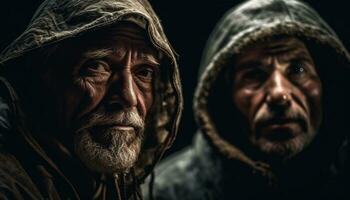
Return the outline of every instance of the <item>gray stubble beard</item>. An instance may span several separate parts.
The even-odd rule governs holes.
[[[84,126],[80,128],[76,131],[74,141],[76,154],[85,165],[91,170],[97,172],[110,174],[127,172],[130,168],[134,166],[140,153],[144,134],[144,121],[138,114],[133,111],[121,111],[116,118],[112,116],[107,117],[96,114],[89,118]],[[108,145],[102,144],[96,141],[90,128],[103,121],[119,121],[123,123],[130,122],[136,126],[135,131],[120,130],[112,127],[106,128],[103,132],[97,134],[103,134],[104,137],[108,138]]]
[[[292,138],[287,141],[282,142],[270,141],[264,138],[258,138],[260,139],[252,138],[250,139],[254,146],[255,146],[263,153],[267,155],[275,157],[279,157],[285,160],[289,159],[293,157],[302,152],[305,148],[309,146],[310,144],[314,139],[316,135],[316,131],[311,131],[306,133],[302,133],[298,135],[294,138]]]
[[[302,127],[300,130],[301,132],[296,135],[295,137],[290,139],[286,141],[271,141],[265,138],[261,137],[257,137],[257,133],[253,134],[250,134],[249,139],[251,144],[256,147],[259,151],[268,156],[277,157],[286,160],[291,158],[295,156],[301,152],[311,144],[317,134],[316,128],[312,125],[310,121],[306,115],[300,114],[301,112],[300,110],[298,116],[295,111],[289,110],[286,112],[286,116],[290,117],[301,116],[305,119],[306,123],[306,127],[304,131]],[[267,118],[271,117],[269,112],[261,112],[260,116],[256,117],[263,118]]]

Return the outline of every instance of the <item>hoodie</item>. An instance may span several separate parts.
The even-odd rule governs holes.
[[[0,56],[0,199],[132,199],[138,199],[142,198],[139,185],[152,171],[166,149],[170,147],[176,135],[182,108],[182,95],[176,55],[165,35],[159,20],[148,1],[144,0],[46,0],[38,8],[24,32],[3,51]],[[156,87],[155,98],[160,101],[153,110],[151,122],[147,126],[143,145],[137,163],[128,173],[109,175],[92,173],[83,167],[74,155],[64,156],[56,152],[52,153],[56,148],[44,144],[36,139],[34,127],[40,127],[40,122],[30,119],[28,111],[34,109],[28,102],[25,94],[34,95],[21,89],[19,83],[22,79],[24,70],[23,62],[30,70],[30,58],[37,52],[44,52],[46,47],[60,44],[65,41],[81,37],[86,34],[125,21],[136,24],[145,30],[151,43],[162,55],[160,71],[161,79]]]
[[[292,0],[248,0],[229,10],[216,25],[208,40],[202,56],[198,82],[193,103],[194,114],[198,128],[192,145],[164,160],[155,171],[156,179],[150,182],[150,193],[146,194],[148,198],[161,199],[201,200],[206,199],[256,199],[260,198],[279,199],[310,198],[344,198],[348,193],[349,186],[348,179],[348,138],[347,115],[349,111],[348,98],[346,94],[349,84],[349,55],[346,49],[336,34],[318,14],[308,5],[302,1]],[[233,120],[235,110],[232,109],[231,90],[228,86],[226,73],[232,65],[232,59],[244,48],[256,42],[276,36],[290,36],[295,37],[303,41],[309,50],[314,61],[321,80],[324,93],[322,97],[323,120],[315,139],[304,151],[284,163],[277,169],[272,168],[271,164],[244,150],[241,141],[234,136],[239,134],[238,121]]]

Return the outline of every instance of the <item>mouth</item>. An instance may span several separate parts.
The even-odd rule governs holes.
[[[113,126],[110,127],[116,130],[127,131],[133,131],[135,128],[131,126],[125,125],[115,125]]]
[[[128,131],[135,130],[135,127],[131,125],[127,124],[106,124],[102,125],[99,125],[94,127],[94,129],[96,129],[102,131],[107,129],[111,129],[124,131]]]
[[[116,132],[123,134],[131,134],[136,132],[134,127],[130,125],[118,124],[105,124],[103,125],[98,125],[90,129],[90,132],[95,141],[103,145],[108,146],[113,136],[113,134],[118,133]]]
[[[299,134],[305,129],[306,125],[305,121],[299,118],[275,118],[259,123],[257,127],[257,131],[260,135],[258,136],[260,136],[273,141],[283,141],[288,140],[294,137]]]

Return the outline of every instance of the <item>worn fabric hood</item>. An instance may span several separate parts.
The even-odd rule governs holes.
[[[349,163],[341,163],[337,161],[348,159],[348,125],[349,99],[346,95],[349,85],[349,56],[343,45],[334,32],[318,15],[315,11],[303,2],[294,0],[249,0],[228,11],[215,27],[206,45],[200,68],[198,84],[195,93],[193,109],[198,128],[192,145],[170,156],[156,168],[154,184],[149,191],[149,199],[159,199],[174,200],[178,199],[189,200],[218,199],[224,200],[233,199],[296,199],[300,198],[343,199],[345,194],[348,198],[349,184]],[[227,72],[234,68],[234,59],[249,45],[261,40],[268,41],[275,38],[285,37],[286,35],[296,37],[305,43],[313,59],[322,84],[322,93],[323,121],[313,142],[300,153],[289,159],[276,161],[266,160],[251,148],[243,124],[246,123],[238,111],[234,108],[232,98],[232,86]]]
[[[200,129],[204,136],[215,149],[227,158],[241,161],[249,166],[253,169],[266,173],[265,166],[248,156],[236,145],[238,141],[229,141],[225,139],[221,132],[218,132],[218,128],[213,115],[222,115],[227,114],[226,109],[229,106],[225,100],[214,103],[210,102],[227,98],[229,91],[222,88],[225,70],[231,62],[232,58],[237,54],[245,47],[257,41],[274,36],[285,35],[298,37],[307,44],[316,63],[316,67],[320,75],[324,90],[323,104],[326,108],[324,112],[324,117],[321,129],[333,130],[332,132],[324,133],[321,138],[326,141],[329,139],[333,140],[334,149],[338,148],[347,136],[344,130],[345,120],[345,113],[349,110],[346,101],[347,97],[344,94],[344,90],[349,84],[346,77],[349,75],[349,55],[346,49],[336,34],[322,19],[317,13],[304,2],[295,0],[249,0],[229,10],[218,23],[212,33],[206,45],[202,58],[199,75],[199,79],[195,94],[194,105],[195,118]],[[230,134],[235,134],[235,129],[230,130]],[[323,57],[319,55],[328,55]],[[337,117],[335,112],[339,114]]]
[[[136,176],[141,182],[152,171],[154,166],[158,161],[166,149],[169,148],[175,138],[182,108],[182,94],[177,62],[175,53],[168,41],[164,33],[159,20],[147,0],[46,0],[38,9],[34,15],[25,31],[1,53],[0,60],[0,69],[6,71],[21,71],[21,66],[16,64],[24,57],[35,51],[43,49],[48,46],[53,45],[68,39],[77,38],[85,34],[123,21],[127,21],[135,24],[145,29],[152,44],[163,56],[161,62],[160,70],[162,75],[160,83],[155,93],[161,101],[157,106],[151,131],[146,133],[145,143],[135,169]],[[50,160],[46,155],[44,151],[31,135],[30,131],[25,127],[21,133],[30,146],[41,156],[46,160]],[[11,81],[7,88],[12,95],[9,104],[16,104],[18,110],[21,99],[16,100],[16,88],[11,88]],[[0,112],[8,115],[8,106],[3,106],[6,110]],[[1,142],[5,141],[6,135],[0,134],[1,138]],[[2,148],[6,147],[6,143],[0,145]],[[1,127],[8,129],[8,124],[4,122],[6,127]],[[14,123],[12,129],[17,128]],[[3,115],[1,119],[7,118]]]

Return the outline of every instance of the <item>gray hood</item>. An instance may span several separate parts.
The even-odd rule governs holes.
[[[46,0],[38,9],[34,15],[25,31],[1,53],[0,60],[0,68],[10,71],[21,71],[21,66],[15,65],[19,60],[30,53],[65,40],[70,38],[79,37],[84,34],[122,21],[128,21],[136,24],[145,29],[154,47],[164,54],[160,69],[164,77],[161,77],[161,82],[155,94],[158,95],[161,101],[156,110],[151,131],[146,134],[146,144],[143,148],[136,167],[135,166],[136,176],[141,182],[152,171],[154,166],[163,154],[166,149],[169,148],[175,138],[183,104],[180,80],[179,75],[175,52],[170,45],[163,31],[159,20],[147,0]],[[28,144],[41,156],[46,160],[50,160],[43,151],[39,144],[31,136],[30,130],[24,127],[23,135]],[[16,91],[16,89],[7,88]]]
[[[334,130],[324,134],[321,139],[335,138],[334,146],[339,147],[346,136],[342,128],[346,124],[345,119],[345,110],[349,110],[345,100],[344,89],[349,84],[346,79],[349,74],[349,62],[350,58],[346,49],[335,33],[322,19],[316,12],[305,3],[297,0],[249,0],[228,11],[216,26],[207,43],[202,58],[199,75],[199,79],[195,94],[193,107],[194,107],[196,121],[201,131],[212,146],[221,154],[230,159],[241,161],[256,170],[266,173],[265,165],[251,158],[236,145],[237,141],[227,141],[218,130],[213,115],[214,111],[220,115],[226,114],[225,109],[226,103],[213,105],[210,101],[216,97],[225,98],[225,91],[219,82],[224,76],[225,69],[232,59],[234,55],[239,53],[244,47],[257,41],[269,37],[279,35],[288,35],[300,38],[308,44],[315,47],[316,51],[310,53],[316,60],[316,64],[320,73],[322,83],[325,88],[323,104],[329,107],[324,115],[323,123],[322,127]],[[328,57],[321,57],[317,56],[320,52]],[[230,134],[235,134],[233,129]],[[331,117],[335,117],[332,121]]]

